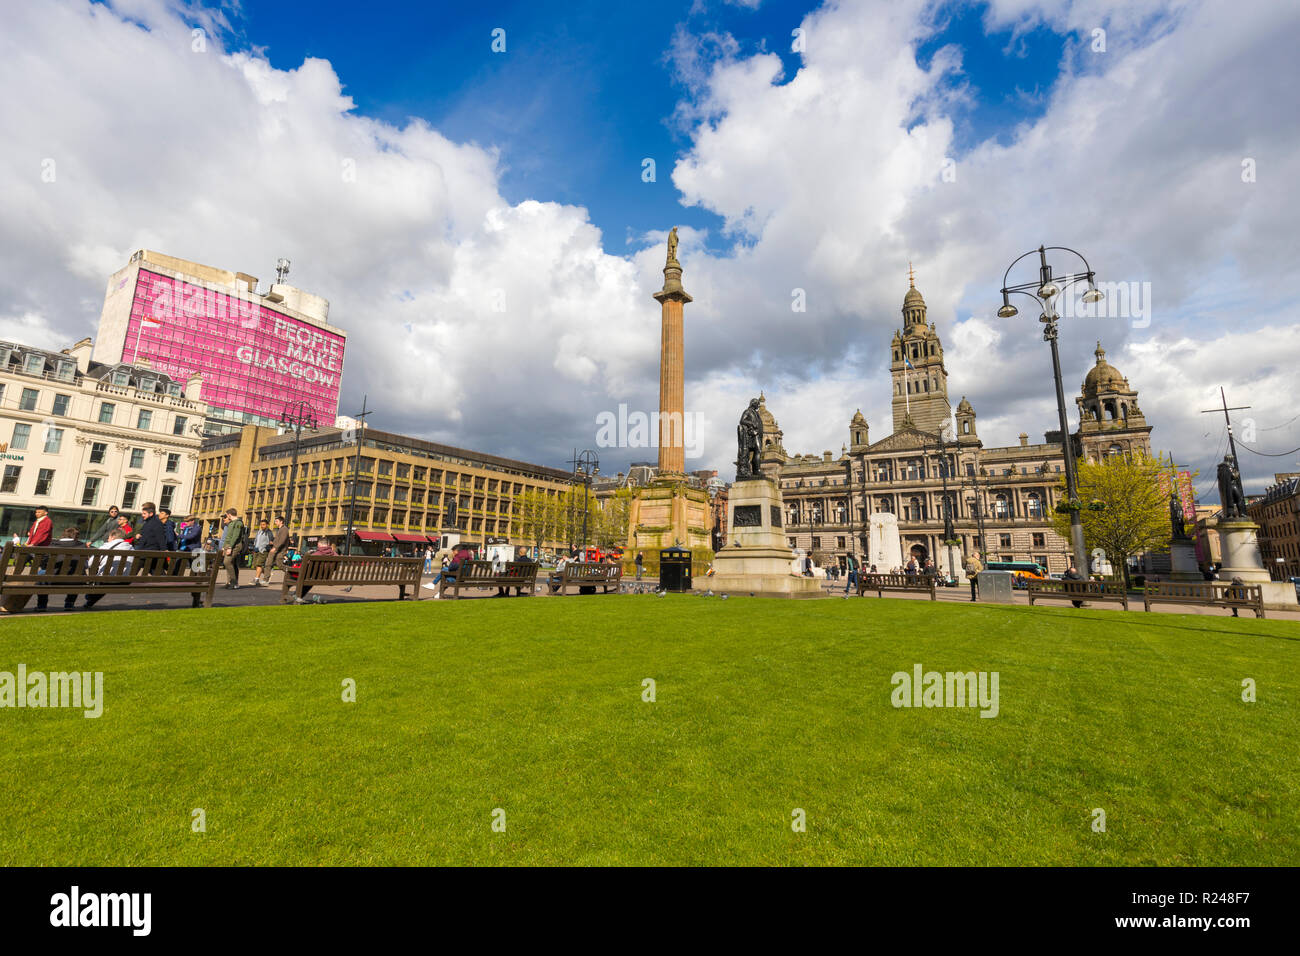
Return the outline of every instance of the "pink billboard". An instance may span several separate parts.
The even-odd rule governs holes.
[[[226,294],[140,269],[123,350],[123,362],[133,362],[138,355],[148,357],[154,368],[183,383],[195,371],[203,376],[201,398],[211,405],[278,420],[288,403],[306,402],[322,426],[333,426],[337,411],[346,338],[267,308],[255,299]]]

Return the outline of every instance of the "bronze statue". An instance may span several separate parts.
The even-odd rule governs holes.
[[[759,399],[753,398],[742,415],[737,429],[738,451],[736,481],[761,477],[760,462],[763,443],[763,424],[759,412]]]
[[[1240,473],[1231,456],[1225,456],[1224,460],[1217,467],[1217,477],[1222,507],[1221,517],[1230,519],[1246,517],[1245,502]]]
[[[1186,520],[1185,513],[1180,500],[1176,492],[1171,491],[1169,508],[1173,540],[1187,540],[1188,536],[1185,529]]]
[[[678,239],[677,234],[677,227],[674,226],[670,231],[667,242],[667,261],[669,264],[676,262],[677,256]]]

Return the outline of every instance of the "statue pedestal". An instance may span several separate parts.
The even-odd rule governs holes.
[[[793,551],[786,545],[783,530],[783,502],[777,481],[765,477],[737,482],[730,487],[728,498],[728,544],[716,554],[713,562],[714,574],[709,577],[696,577],[694,581],[696,590],[709,589],[715,592],[763,597],[804,598],[826,596],[817,580],[791,574]]]
[[[1257,540],[1258,525],[1247,519],[1220,519],[1215,527],[1219,535],[1222,555],[1222,564],[1218,572],[1220,582],[1229,582],[1235,577],[1239,577],[1246,583],[1260,585],[1263,591],[1264,606],[1269,609],[1280,610],[1294,610],[1299,606],[1295,586],[1289,582],[1273,582],[1264,567]]]
[[[1173,539],[1170,545],[1170,561],[1171,565],[1170,580],[1178,582],[1187,582],[1204,581],[1204,576],[1201,571],[1197,560],[1195,542],[1190,540],[1180,539]]]
[[[891,573],[894,569],[903,567],[902,551],[896,516],[887,512],[878,512],[870,516],[869,535],[869,552],[864,562],[868,571],[874,565],[878,573]]]
[[[710,518],[707,491],[691,487],[683,479],[664,478],[653,481],[650,486],[636,489],[629,504],[629,531],[628,550],[633,551],[655,551],[675,546],[690,550],[710,547]]]

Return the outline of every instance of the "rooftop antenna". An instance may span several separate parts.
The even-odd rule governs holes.
[[[284,278],[289,272],[290,268],[290,261],[286,258],[278,258],[276,265],[277,284],[283,284]]]

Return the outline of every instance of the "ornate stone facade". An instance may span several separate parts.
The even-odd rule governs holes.
[[[869,531],[872,515],[887,511],[897,518],[903,557],[932,558],[939,565],[944,538],[944,487],[963,556],[980,551],[989,560],[1035,560],[1057,573],[1068,567],[1069,543],[1053,531],[1050,517],[1059,499],[1064,462],[1058,431],[1048,432],[1043,443],[1031,444],[1023,432],[1017,445],[987,448],[977,434],[975,407],[963,396],[954,414],[949,403],[942,344],[933,324],[927,323],[925,302],[913,283],[903,302],[904,326],[890,342],[893,433],[872,444],[866,419],[859,410],[849,422],[848,439],[837,458],[831,450],[818,455],[787,455],[780,447],[781,432],[773,416],[764,433],[777,437],[763,459],[780,482],[786,510],[785,531],[788,545],[820,555],[824,562],[844,566],[850,556],[869,565]],[[1150,428],[1137,405],[1137,392],[1105,358],[1099,344],[1096,366],[1085,379],[1077,402],[1086,415],[1081,430],[1070,436],[1076,454],[1085,461],[1118,452],[1150,452]]]

